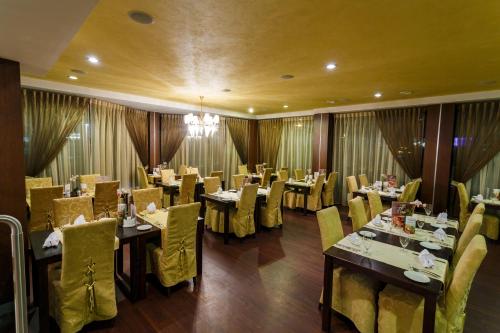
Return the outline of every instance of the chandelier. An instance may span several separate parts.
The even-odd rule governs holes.
[[[212,136],[218,129],[219,125],[219,115],[212,116],[207,113],[203,114],[203,100],[204,96],[200,96],[200,114],[195,116],[191,113],[184,116],[184,122],[188,128],[188,135],[191,137],[200,137],[204,135],[208,137]]]

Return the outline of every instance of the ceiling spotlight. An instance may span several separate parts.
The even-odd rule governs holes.
[[[251,108],[248,108],[248,112],[251,113],[255,112],[254,111],[253,107],[249,107]]]
[[[225,92],[231,92],[231,89],[226,88],[221,91]]]
[[[375,98],[379,98],[382,97],[382,93],[380,92],[376,92],[374,95]]]
[[[289,106],[285,104],[284,106],[283,104],[283,108],[287,109],[288,107]]]
[[[329,70],[333,70],[337,67],[335,63],[330,63],[326,65],[326,69]]]
[[[74,75],[70,75],[69,74],[68,79],[73,80],[78,80],[78,77]]]
[[[327,100],[326,103],[331,104],[335,104],[335,100]]]
[[[87,61],[93,64],[97,64],[99,63],[99,59],[95,56],[92,55],[87,57]]]
[[[128,13],[128,15],[134,22],[145,25],[152,24],[154,20],[152,16],[149,14],[145,12],[137,10],[133,10]]]
[[[289,79],[293,79],[294,77],[294,75],[289,74],[285,74],[281,76],[281,79],[287,80]]]
[[[400,94],[403,95],[410,95],[414,92],[407,90],[405,91],[400,91]]]

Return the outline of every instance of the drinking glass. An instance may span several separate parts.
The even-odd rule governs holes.
[[[422,220],[417,220],[417,225],[419,229],[422,229],[424,225],[425,222]]]
[[[402,250],[403,254],[406,248],[409,244],[410,242],[410,238],[404,236],[402,231],[400,237],[399,235],[399,240],[402,247]]]
[[[432,212],[432,204],[425,204],[424,206],[425,212],[427,216],[430,216]]]
[[[372,244],[371,242],[371,238],[369,237],[363,237],[362,240],[363,240],[362,245],[363,243],[364,253],[367,254],[369,253],[369,250]]]

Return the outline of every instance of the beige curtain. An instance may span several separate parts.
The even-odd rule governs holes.
[[[185,165],[197,167],[199,172],[202,177],[209,176],[211,171],[215,171],[222,170],[224,173],[224,177],[226,184],[230,184],[230,180],[232,175],[237,173],[237,167],[241,162],[238,153],[227,128],[225,117],[220,117],[220,123],[218,131],[210,137],[192,137],[186,136],[170,163],[177,173],[180,165]]]
[[[312,148],[313,118],[311,115],[306,117],[298,117],[284,118],[281,139],[278,154],[276,169],[283,167],[289,168],[289,170],[299,169],[310,169],[312,165]]]
[[[23,107],[24,127],[25,152],[26,174],[29,176],[35,176],[42,172],[59,153],[67,141],[70,134],[81,121],[83,114],[88,107],[88,99],[83,97],[74,96],[45,91],[40,91],[28,89],[23,89],[22,102]]]
[[[149,135],[148,112],[133,109],[129,108],[126,108],[125,117],[125,121],[128,132],[136,150],[144,167],[148,166],[149,160]]]
[[[414,107],[414,108],[380,110],[375,111],[376,119],[385,141],[396,160],[409,176],[414,179],[422,176],[422,165],[424,146],[425,108]]]
[[[277,159],[279,147],[280,147],[283,123],[282,118],[277,119],[261,120],[258,121],[259,154],[259,162],[264,163],[262,162],[268,163],[268,167],[276,168]]]
[[[359,174],[366,174],[370,183],[380,179],[381,173],[395,175],[400,184],[406,183],[410,180],[398,163],[397,163],[383,137],[373,112],[355,112],[357,113],[339,114],[335,114],[334,119],[334,137],[333,170],[338,172],[338,186],[336,186],[336,193],[335,198],[340,198],[342,204],[347,205],[347,194],[346,177],[353,175],[358,179]]]
[[[242,163],[247,165],[248,159],[248,150],[249,128],[249,122],[247,119],[233,118],[226,118],[226,123],[230,134]]]
[[[161,149],[160,154],[162,162],[170,163],[172,159],[178,150],[187,134],[187,128],[185,124],[184,125],[183,115],[179,114],[161,114],[161,133],[160,137],[161,141]]]
[[[500,188],[500,152],[499,152],[478,172],[465,184],[468,191],[470,197],[477,194],[481,194],[486,197],[489,188],[490,196],[493,189],[497,189]]]

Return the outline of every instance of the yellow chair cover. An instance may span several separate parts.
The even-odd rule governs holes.
[[[149,184],[147,176],[145,169],[141,166],[138,166],[137,169],[137,174],[139,185],[139,186],[141,189],[145,189],[153,187],[153,185]]]
[[[334,269],[333,279],[332,308],[352,320],[358,330],[363,333],[369,333],[374,332],[376,320],[376,304],[377,294],[380,286],[378,282],[362,274],[352,272],[342,267]],[[337,208],[333,206],[317,212],[317,217],[320,230],[323,251],[328,249],[344,237],[341,221]],[[320,297],[320,303],[323,303],[323,290]]]
[[[369,182],[367,177],[366,174],[360,174],[359,176],[360,186],[364,186],[367,187],[369,186]]]
[[[269,228],[272,228],[277,226],[282,225],[282,217],[280,204],[283,193],[285,181],[274,181],[271,186],[271,190],[267,199],[266,207],[261,207],[261,224]]]
[[[175,177],[175,173],[174,169],[163,169],[161,170],[160,171],[161,175],[161,179],[162,183],[166,183],[167,185],[170,181],[170,178],[173,177]]]
[[[33,188],[48,187],[53,186],[52,178],[50,177],[46,177],[44,178],[25,178],[25,179],[26,196],[28,200],[30,197],[30,189]]]
[[[179,168],[179,175],[181,176],[185,176],[183,175],[187,174],[187,169],[188,169],[186,165],[180,165]]]
[[[464,231],[461,235],[458,241],[457,245],[456,250],[453,256],[453,262],[452,267],[455,267],[470,242],[480,231],[483,219],[483,215],[479,214],[472,214],[469,219],[465,227]]]
[[[113,217],[117,215],[118,201],[118,197],[117,192],[120,185],[120,181],[112,181],[108,182],[96,183],[95,186],[94,212],[94,216],[98,217],[99,215],[109,213],[108,217]]]
[[[351,214],[352,221],[353,231],[356,231],[363,227],[364,225],[368,223],[368,221],[363,200],[361,197],[356,197],[348,202],[349,207]]]
[[[157,209],[162,208],[162,204],[163,190],[160,186],[156,188],[144,189],[136,190],[132,190],[132,196],[134,204],[138,213],[145,211],[147,207],[150,203],[154,203]]]
[[[259,184],[263,187],[268,187],[270,183],[271,174],[273,170],[272,168],[265,168],[264,171],[261,181],[261,184]]]
[[[217,210],[218,206],[213,203],[209,201],[206,201],[205,220],[205,225],[212,227],[214,224],[217,228],[219,221],[219,217],[220,213],[218,209]],[[205,193],[210,194],[215,193],[218,189],[221,184],[220,178],[216,176],[217,177],[204,177],[204,187]]]
[[[462,183],[457,183],[456,186],[458,192],[460,208],[459,219],[459,231],[461,232],[463,231],[468,220],[470,215],[468,210],[469,200],[469,196],[466,189],[465,185]]]
[[[49,186],[51,187],[35,188],[30,188],[31,196],[31,201],[29,227],[29,231],[46,230],[49,222],[52,223],[54,217],[53,206],[53,199],[63,198],[63,186]]]
[[[255,233],[254,216],[255,204],[258,187],[258,184],[249,184],[244,186],[242,192],[240,200],[236,208],[230,210],[230,217],[229,215],[230,223],[230,228],[229,232],[233,232],[239,238],[247,236]],[[221,211],[218,230],[213,230],[219,232],[224,232],[224,213]]]
[[[286,190],[288,191],[284,191],[283,197],[284,203],[282,204],[286,207],[290,209],[295,209],[297,206],[297,193],[293,190]]]
[[[56,269],[50,274],[49,287],[50,314],[57,322],[62,333],[71,333],[80,331],[82,327],[93,321],[108,320],[117,315],[114,274],[114,250],[116,227],[116,219],[104,219],[98,222],[81,224],[62,229],[63,240],[62,261],[61,269]]]
[[[416,196],[420,186],[421,180],[422,179],[415,179],[417,180],[413,180],[410,190],[408,198],[407,198],[409,202],[412,202],[416,200]]]
[[[92,203],[92,197],[74,197],[70,198],[53,199],[54,221],[54,227],[59,227],[68,224],[73,224],[74,220],[80,215],[83,215],[87,222],[91,221],[94,219]]]
[[[219,178],[222,183],[223,179],[223,171],[212,171],[210,175],[210,177],[219,177]]]
[[[408,202],[412,201],[411,198],[412,190],[414,182],[412,181],[411,181],[406,184],[402,193],[399,197],[398,200],[400,202]]]
[[[338,174],[337,172],[331,172],[326,183],[322,192],[322,199],[323,205],[328,207],[334,205],[334,193],[335,185],[337,180]]]
[[[306,179],[305,178],[305,173],[304,169],[295,169],[294,173],[295,175],[295,180],[297,181]]]
[[[449,333],[462,332],[466,315],[465,309],[470,288],[475,275],[487,253],[486,243],[483,236],[477,234],[468,245],[463,255],[456,266],[453,277],[450,284],[445,293],[439,298],[436,310],[435,332],[445,332]],[[389,332],[398,332],[413,333],[422,332],[424,305],[424,298],[421,296],[400,288],[388,284],[385,289],[379,293],[379,299],[378,332],[382,333]]]
[[[288,170],[280,170],[278,173],[278,180],[283,181],[287,181],[289,177],[288,176]]]
[[[238,165],[238,173],[244,175],[248,175],[248,169],[246,164],[244,165]]]
[[[179,190],[179,196],[177,202],[177,204],[184,204],[193,203],[194,201],[195,188],[197,180],[198,175],[197,173],[193,173],[191,174],[187,174],[182,176],[181,184]]]
[[[499,236],[500,219],[496,216],[487,214],[484,214],[482,227],[480,232],[484,235],[490,239],[494,240],[498,240]]]
[[[308,195],[307,202],[307,209],[311,211],[316,211],[322,209],[321,194],[323,189],[325,176],[324,174],[318,176],[314,185],[311,190],[310,194]],[[297,200],[296,207],[304,208],[304,195],[301,193],[297,193]]]
[[[86,184],[88,192],[89,191],[95,191],[96,181],[97,183],[97,178],[100,177],[100,174],[89,174],[85,175],[80,175],[80,183]]]
[[[381,214],[384,210],[384,208],[382,204],[381,198],[378,192],[374,191],[370,191],[367,193],[368,199],[368,201],[370,209],[370,216],[372,220],[377,214]]]
[[[167,228],[162,229],[161,238],[161,247],[157,247],[153,244],[148,244],[148,249],[150,254],[152,271],[156,275],[163,286],[169,287],[193,278],[197,275],[196,264],[196,242],[197,220],[201,204],[198,202],[170,207],[167,219]]]
[[[238,189],[242,187],[243,185],[244,180],[246,176],[245,174],[237,174],[232,176],[233,182],[233,188]]]

